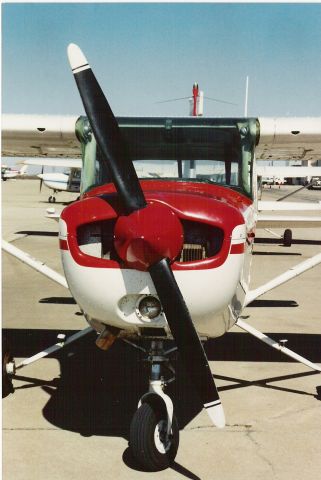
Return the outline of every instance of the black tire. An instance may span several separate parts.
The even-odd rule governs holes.
[[[136,412],[132,420],[130,428],[130,433],[129,446],[135,459],[144,470],[151,471],[159,471],[168,468],[173,462],[177,453],[179,442],[179,431],[176,417],[173,414],[172,431],[172,437],[168,440],[166,445],[160,441],[161,445],[155,442],[156,428],[161,428],[161,436],[166,432],[167,420],[167,413],[165,408],[159,408],[159,406],[144,402]],[[159,446],[164,450],[161,452]]]
[[[9,394],[14,393],[14,389],[13,386],[12,381],[6,370],[6,366],[8,363],[13,361],[13,358],[10,352],[10,348],[6,338],[3,337],[2,342],[2,398],[6,398]]]
[[[284,246],[289,247],[291,246],[292,242],[292,231],[291,229],[287,229],[284,231],[283,242]]]

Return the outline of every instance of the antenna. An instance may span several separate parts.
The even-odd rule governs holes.
[[[248,92],[249,80],[249,76],[247,76],[246,79],[246,83],[245,98],[244,113],[244,117],[247,117],[248,115]]]

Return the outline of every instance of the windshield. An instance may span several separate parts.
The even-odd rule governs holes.
[[[163,161],[155,160],[138,160],[134,161],[135,170],[139,178],[143,179],[152,178],[178,179],[189,180],[196,180],[201,181],[205,180],[224,185],[239,186],[239,163],[235,162],[219,160],[177,160],[176,159]]]
[[[204,119],[197,122],[186,119],[130,119],[126,119],[120,127],[128,158],[133,161],[139,179],[163,179],[176,181],[183,180],[213,183],[237,189],[250,196],[251,190],[251,162],[252,156],[244,155],[240,138],[239,129],[235,123],[221,119],[222,124],[219,124],[218,119]],[[106,164],[93,137],[83,147],[82,192],[99,185],[111,182],[111,178]]]

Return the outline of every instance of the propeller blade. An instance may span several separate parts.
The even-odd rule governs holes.
[[[40,179],[40,188],[39,192],[41,192],[42,188],[43,181],[43,177],[41,176]],[[43,174],[44,170],[44,166],[42,166],[41,175],[44,175]]]
[[[197,333],[185,302],[174,276],[167,259],[163,259],[150,267],[149,271],[155,286],[157,293],[162,305],[168,323],[187,372],[191,377],[195,387],[198,392],[204,406],[213,423],[220,428],[225,427],[225,417],[223,408],[221,402],[210,368],[204,349]]]
[[[215,425],[219,427],[225,427],[225,418],[223,408],[216,388],[206,355],[197,333],[182,295],[170,267],[168,258],[157,260],[163,256],[163,243],[158,239],[162,235],[157,235],[156,243],[152,231],[141,229],[146,224],[153,224],[144,220],[160,207],[151,202],[148,207],[133,164],[127,156],[121,136],[117,121],[85,57],[78,46],[70,44],[68,48],[68,57],[90,124],[125,210],[129,214],[126,220],[122,217],[118,217],[118,227],[122,231],[115,236],[121,247],[124,243],[123,261],[128,261],[127,251],[129,246],[131,255],[135,253],[137,260],[147,265],[165,313],[171,331],[187,371],[191,376],[194,384],[210,417]],[[143,240],[146,245],[151,244],[151,248],[147,249],[147,258],[140,258],[143,250],[139,248],[136,255],[136,246],[137,240]],[[166,221],[172,220],[175,237],[179,236],[180,230],[177,226],[177,222],[170,218],[174,214],[169,207],[165,215]],[[133,235],[131,239],[129,233],[133,221]],[[140,215],[137,211],[144,208],[144,215]],[[161,254],[159,258],[158,253],[159,241]],[[126,228],[122,228],[124,221]],[[176,241],[174,251],[177,247]]]
[[[68,57],[81,98],[95,137],[113,181],[127,214],[146,206],[146,201],[142,190],[133,164],[128,157],[125,148],[117,121],[94,75],[92,70],[80,48],[74,44],[68,45]]]

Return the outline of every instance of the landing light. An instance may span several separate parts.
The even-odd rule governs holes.
[[[139,301],[138,308],[137,307],[138,312],[137,312],[140,316],[150,320],[155,318],[158,317],[161,312],[161,306],[160,302],[156,297],[149,295],[144,297]]]

